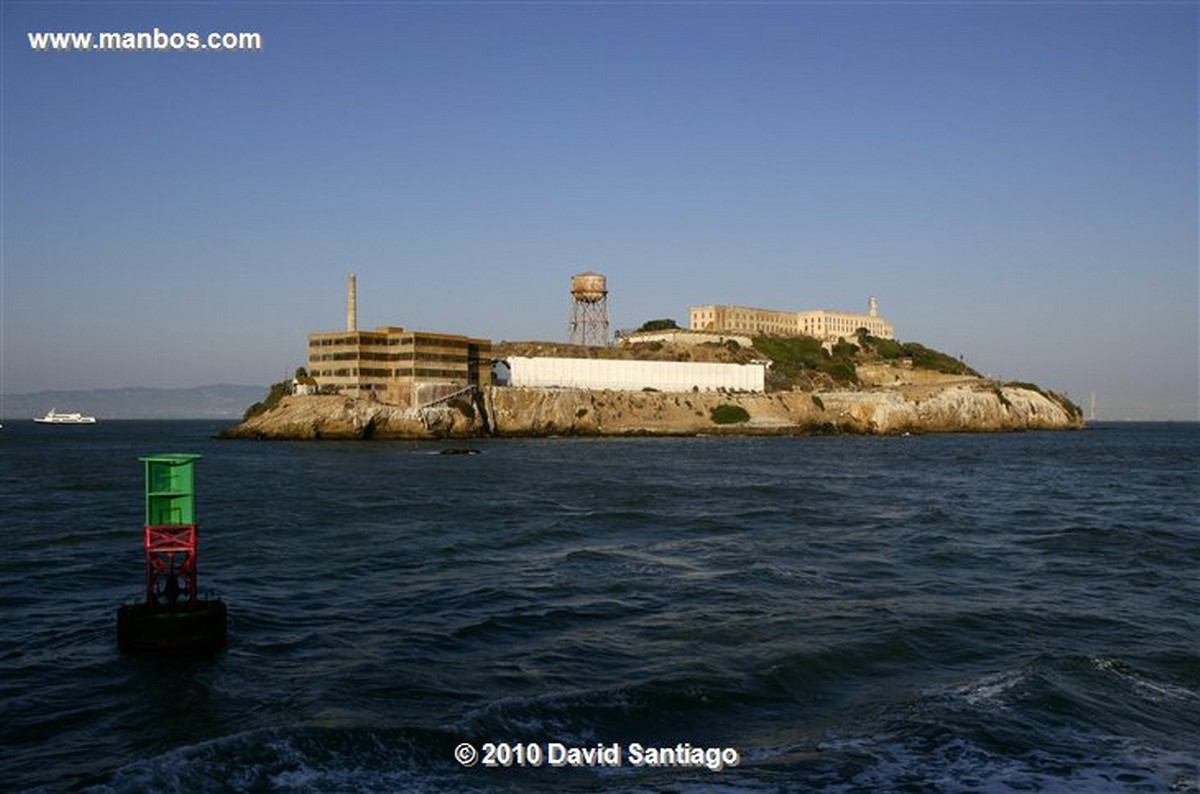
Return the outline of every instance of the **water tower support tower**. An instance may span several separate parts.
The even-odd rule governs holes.
[[[605,347],[609,344],[608,334],[609,329],[606,279],[603,275],[590,271],[572,276],[571,286],[571,307],[569,329],[569,340],[571,344]]]

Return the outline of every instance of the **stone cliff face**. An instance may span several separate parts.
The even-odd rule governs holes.
[[[991,432],[1038,429],[1069,429],[1083,427],[1083,419],[1040,392],[1028,388],[987,386],[968,381],[932,389],[826,393],[821,397],[828,411],[836,413],[847,431],[880,434],[911,432]]]
[[[1022,388],[982,386],[965,383],[917,391],[885,390],[816,393],[798,392],[738,395],[607,392],[536,389],[493,389],[489,408],[498,435],[539,435],[773,434],[832,432],[891,434],[907,432],[987,432],[1082,427],[1082,420],[1039,392]],[[710,410],[720,404],[738,405],[751,417],[744,423],[716,424],[711,420]]]
[[[290,439],[341,439],[398,438],[429,439],[480,435],[483,431],[472,406],[466,405],[462,410],[448,405],[419,410],[384,404],[376,401],[325,395],[286,396],[274,409],[253,417],[221,433],[227,438]]]
[[[330,396],[296,396],[285,398],[278,407],[226,431],[225,437],[258,438],[466,438],[480,436],[760,434],[765,435],[820,433],[894,434],[908,432],[990,432],[1041,429],[1082,428],[1082,418],[1043,393],[1030,388],[998,385],[978,378],[952,378],[939,383],[905,384],[862,391],[731,394],[600,391],[489,387],[472,402],[458,401],[428,409],[407,409],[367,400]],[[750,418],[744,422],[719,425],[712,420],[710,410],[722,404],[741,406]]]

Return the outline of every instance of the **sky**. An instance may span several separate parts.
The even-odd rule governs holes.
[[[6,0],[0,13],[0,392],[272,382],[305,364],[307,333],[344,328],[346,274],[357,273],[359,328],[388,325],[514,341],[567,339],[570,276],[591,269],[607,276],[611,327],[628,329],[664,317],[686,325],[689,306],[718,303],[786,310],[865,310],[872,294],[899,337],[961,356],[979,372],[1063,392],[1101,419],[1200,419],[1198,240],[1198,3],[849,2],[30,3]],[[264,45],[257,51],[34,51],[30,32],[151,32],[256,32]]]

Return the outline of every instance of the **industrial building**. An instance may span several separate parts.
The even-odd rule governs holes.
[[[869,301],[868,314],[823,310],[791,312],[727,305],[712,305],[691,307],[689,311],[689,326],[690,330],[720,333],[738,333],[752,335],[794,336],[802,335],[833,341],[842,338],[852,339],[861,327],[873,336],[885,339],[894,339],[894,326],[878,315],[878,302],[873,295]]]
[[[308,372],[322,390],[364,396],[372,396],[382,402],[417,407],[431,403],[468,388],[491,384],[491,341],[458,335],[409,331],[397,326],[384,326],[371,331],[357,330],[355,276],[350,274],[347,303],[347,327],[345,331],[311,333],[308,337]]]
[[[743,365],[723,363],[654,361],[607,359],[509,357],[497,365],[497,384],[518,387],[627,390],[638,391],[649,389],[667,392],[718,391],[764,392],[765,388],[766,361]]]

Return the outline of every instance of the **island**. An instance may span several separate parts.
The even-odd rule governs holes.
[[[396,404],[373,392],[323,393],[303,370],[292,381],[274,385],[266,400],[253,406],[241,423],[223,432],[221,437],[252,439],[462,439],[488,437],[866,434],[872,435],[1078,429],[1084,426],[1083,412],[1068,397],[1024,382],[1003,382],[977,373],[962,361],[919,344],[874,337],[865,332],[833,343],[805,336],[710,339],[684,331],[637,335],[609,348],[534,342],[497,344],[489,351],[492,366],[524,362],[575,362],[565,369],[582,372],[597,361],[662,362],[656,370],[666,372],[669,362],[734,366],[761,372],[761,388],[691,387],[594,388],[569,385],[522,384],[518,378],[491,378],[415,404]]]

